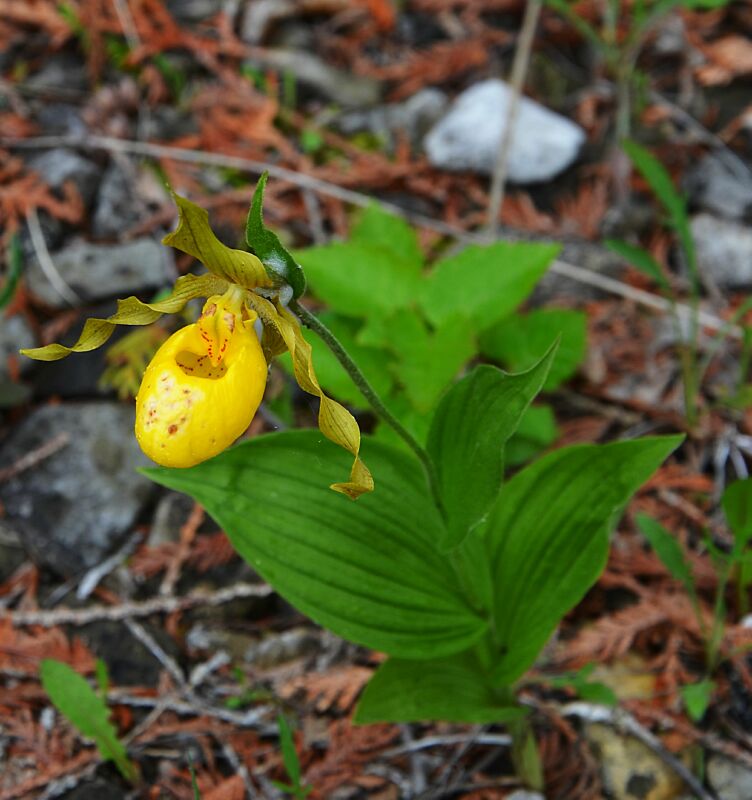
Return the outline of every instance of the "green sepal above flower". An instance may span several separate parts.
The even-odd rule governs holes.
[[[246,240],[248,245],[259,258],[269,273],[290,286],[295,300],[304,293],[306,286],[305,276],[302,268],[288,251],[284,248],[276,234],[265,226],[263,219],[263,196],[269,172],[264,172],[258,182],[252,200],[246,224]]]

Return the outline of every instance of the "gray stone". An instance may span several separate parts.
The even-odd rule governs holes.
[[[133,202],[133,188],[128,177],[118,164],[113,162],[106,170],[100,186],[92,221],[92,235],[97,238],[113,238],[137,222],[139,217],[138,204]]]
[[[100,169],[96,164],[72,150],[65,148],[55,148],[33,156],[28,162],[28,167],[40,174],[51,188],[60,190],[67,181],[72,181],[80,193],[84,203],[88,207],[93,199],[97,189],[101,173]]]
[[[21,373],[25,373],[33,366],[33,362],[23,357],[18,354],[19,349],[33,347],[37,344],[34,335],[24,317],[20,315],[15,315],[10,317],[0,316],[0,382],[9,379],[8,361],[10,357],[17,357]]]
[[[201,21],[220,12],[225,4],[223,0],[167,0],[167,8],[171,15],[179,22],[188,23]]]
[[[116,403],[74,403],[61,406],[48,405],[38,408],[25,418],[0,449],[0,464],[5,467],[62,434],[67,434],[68,440],[64,446],[26,471],[0,485],[0,501],[4,506],[7,523],[17,530],[29,555],[39,564],[66,575],[77,574],[96,565],[120,544],[131,528],[152,492],[152,484],[136,472],[136,468],[149,463],[140,451],[133,435],[134,414],[132,409]]]
[[[257,0],[246,5],[240,27],[240,37],[243,41],[253,44],[259,44],[263,42],[267,33],[275,23],[293,16],[298,10],[297,3],[293,0]]]
[[[84,136],[89,131],[83,119],[79,107],[74,105],[58,102],[46,102],[37,110],[36,119],[40,128],[48,135],[54,134],[76,136]]]
[[[424,146],[430,162],[437,167],[450,170],[468,170],[488,174],[493,171],[506,122],[511,96],[511,88],[499,79],[490,79],[472,86],[457,97],[450,110],[425,137]],[[585,133],[578,125],[532,100],[521,97],[508,160],[508,176],[510,181],[523,184],[545,181],[553,178],[573,163],[585,139]]]
[[[176,492],[169,492],[161,498],[155,510],[147,543],[149,547],[158,547],[164,544],[173,544],[179,542],[181,529],[185,524],[194,506],[194,501],[189,496]]]
[[[78,240],[51,255],[55,267],[61,278],[83,301],[88,302],[113,297],[122,297],[146,289],[160,287],[173,281],[169,272],[166,249],[151,237],[144,237],[120,244],[106,245],[92,244]],[[48,280],[35,257],[29,263],[27,278],[29,289],[37,297],[54,307],[63,307],[67,303]]]
[[[707,763],[707,777],[710,785],[717,795],[719,800],[748,800],[752,795],[752,772],[748,767],[719,755],[709,755]]]
[[[732,169],[721,160],[713,155],[707,155],[689,174],[685,182],[692,202],[703,209],[731,219],[752,219],[752,173],[739,165],[736,169]]]
[[[102,800],[102,798],[107,798],[107,800],[122,800],[127,796],[121,785],[114,782],[110,782],[99,778],[75,786],[71,791],[60,796],[62,800]]]
[[[405,135],[413,144],[418,144],[445,111],[448,104],[448,99],[446,93],[434,88],[425,88],[401,103],[388,104],[363,111],[348,112],[338,117],[334,123],[339,130],[347,136],[362,131],[368,131],[385,138],[391,147],[395,134]]]
[[[379,81],[334,68],[313,54],[296,49],[279,48],[267,50],[248,64],[290,72],[301,84],[320,93],[332,101],[344,107],[365,107],[374,105],[381,100],[382,85]]]
[[[687,48],[686,28],[683,18],[679,15],[666,15],[662,21],[658,26],[652,48],[656,53],[662,56],[672,56],[685,55]]]
[[[522,789],[520,789],[507,796],[507,800],[546,800],[545,796],[540,793]]]
[[[738,289],[752,286],[752,231],[749,227],[708,214],[703,213],[692,217],[691,228],[696,247],[698,267],[701,272],[706,271],[709,276],[719,287],[729,289]]]
[[[0,522],[0,582],[4,583],[26,560],[26,556],[21,544],[20,537],[16,531]]]
[[[55,54],[47,60],[40,70],[28,78],[25,82],[26,86],[34,90],[41,91],[49,89],[54,89],[67,94],[86,91],[88,87],[88,78],[85,62],[77,54],[60,52]]]
[[[195,115],[189,113],[186,109],[173,106],[159,106],[145,118],[143,125],[143,138],[148,140],[169,141],[193,134],[198,132],[198,127]]]

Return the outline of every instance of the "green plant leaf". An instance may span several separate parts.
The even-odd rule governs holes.
[[[517,430],[506,446],[505,459],[507,467],[516,467],[529,461],[556,441],[559,435],[559,431],[552,407],[547,404],[537,404],[529,407],[523,415],[519,423]]]
[[[143,472],[160,484],[190,494],[217,520],[238,551],[281,595],[307,615],[339,635],[372,648],[407,658],[433,658],[459,651],[474,642],[486,630],[486,622],[469,608],[449,564],[439,553],[434,543],[442,536],[443,523],[430,498],[420,465],[409,454],[365,439],[363,448],[376,480],[376,490],[353,503],[327,489],[342,468],[344,454],[313,430],[272,434],[247,441],[202,464],[184,470],[148,469]]]
[[[606,247],[621,257],[631,265],[639,270],[652,279],[664,290],[670,291],[670,286],[659,263],[655,260],[651,254],[642,248],[620,240],[607,239],[605,242]]]
[[[380,248],[389,251],[396,260],[409,266],[418,272],[422,267],[424,258],[415,230],[401,218],[387,212],[376,203],[371,203],[363,211],[359,219],[351,231],[351,242],[369,247]]]
[[[673,578],[681,583],[690,594],[694,594],[695,586],[692,568],[678,540],[658,521],[644,514],[637,514],[636,521],[641,533],[645,537]]]
[[[482,331],[490,327],[510,313],[527,298],[560,250],[558,245],[501,242],[488,246],[469,246],[457,255],[440,261],[428,276],[419,299],[420,304],[430,322],[439,327],[456,315],[458,308],[469,319],[476,331]]]
[[[714,681],[708,679],[680,687],[680,691],[685,707],[690,718],[695,723],[699,722],[704,716],[710,703],[715,687]]]
[[[294,743],[291,729],[288,722],[283,714],[278,714],[277,721],[278,720],[280,748],[282,753],[283,761],[291,786],[298,788],[300,785],[301,772],[300,763]]]
[[[431,417],[425,413],[417,411],[407,398],[404,393],[395,393],[382,399],[389,410],[414,437],[419,443],[424,444],[427,438]],[[411,452],[407,444],[387,423],[379,422],[373,434],[374,439]]]
[[[661,162],[642,146],[631,140],[625,140],[622,144],[633,164],[641,174],[668,213],[671,223],[677,234],[686,257],[689,272],[696,289],[699,289],[699,278],[697,270],[694,242],[691,232],[685,199],[676,189],[670,175]]]
[[[201,800],[201,795],[198,786],[196,777],[195,770],[191,756],[189,750],[188,755],[188,761],[189,771],[191,778],[191,785],[193,796],[193,800]]]
[[[52,659],[43,659],[40,665],[40,675],[42,684],[52,703],[63,716],[84,736],[94,741],[103,759],[113,761],[123,776],[131,782],[137,778],[136,768],[128,758],[125,748],[118,738],[116,729],[109,720],[109,711],[102,699],[96,694],[83,677],[66,664]]]
[[[503,486],[485,529],[488,560],[495,588],[494,610],[499,656],[495,677],[501,683],[512,683],[531,665],[563,615],[577,603],[597,579],[606,562],[610,529],[629,498],[679,443],[683,437],[675,436],[625,441],[601,446],[595,445],[574,446],[550,453],[517,474]]]
[[[14,297],[23,266],[23,253],[18,235],[14,234],[10,239],[7,249],[7,253],[8,271],[1,289],[0,287],[0,311],[6,307]]]
[[[389,316],[371,317],[357,335],[357,341],[361,344],[384,349],[393,354],[392,372],[404,395],[414,409],[423,414],[433,411],[440,397],[466,362],[476,353],[477,345],[472,329],[465,318],[456,316],[448,320],[439,328],[431,330],[419,314],[411,309],[403,309]]]
[[[438,543],[441,548],[447,550],[455,548],[486,515],[496,498],[502,483],[504,468],[504,446],[514,433],[523,414],[544,383],[556,351],[554,345],[534,367],[523,373],[511,375],[489,365],[476,366],[472,372],[453,386],[442,399],[434,415],[427,441],[427,450],[435,463],[448,522],[445,538]]]
[[[263,219],[263,197],[268,177],[268,172],[264,172],[259,179],[251,203],[246,223],[246,241],[248,245],[263,264],[268,273],[285,282],[292,288],[294,298],[298,298],[304,293],[306,286],[306,278],[302,268],[288,250],[284,248],[276,234],[265,226]]]
[[[520,372],[529,368],[545,354],[553,341],[560,337],[560,343],[543,388],[548,391],[554,390],[573,375],[584,359],[587,333],[587,315],[580,311],[553,308],[536,310],[525,314],[512,314],[483,333],[480,338],[480,351],[514,372]]]
[[[400,259],[388,248],[353,242],[340,242],[299,251],[295,254],[305,266],[306,274],[311,288],[318,298],[326,302],[331,309],[349,316],[371,317],[375,315],[387,315],[412,303],[422,279],[419,270],[415,265]]]
[[[723,495],[722,504],[728,523],[734,535],[737,550],[741,551],[749,542],[752,538],[752,478],[734,482],[727,486]]]
[[[381,665],[366,687],[358,705],[355,716],[356,723],[437,721],[475,723],[499,723],[524,717],[527,711],[515,704],[510,692],[492,688],[481,667],[470,651],[447,658],[426,662],[391,658]]]
[[[393,367],[394,374],[414,408],[423,414],[433,410],[442,394],[466,362],[475,354],[477,345],[471,329],[466,320],[456,317],[448,321],[445,325],[430,332],[421,318],[413,312],[406,310],[396,314],[387,321],[390,346],[396,357],[396,362]]]

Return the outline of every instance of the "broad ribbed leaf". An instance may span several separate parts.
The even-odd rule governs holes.
[[[425,662],[391,658],[381,665],[367,686],[359,702],[355,718],[355,723],[441,721],[484,724],[505,722],[525,716],[525,710],[514,704],[510,692],[493,688],[471,652],[466,652],[448,658]]]
[[[435,544],[440,537],[443,524],[429,497],[421,467],[413,457],[386,445],[369,442],[365,449],[376,480],[376,490],[352,504],[326,488],[342,471],[342,453],[314,431],[293,431],[261,437],[245,442],[198,466],[183,470],[149,469],[144,472],[161,484],[193,495],[222,526],[241,555],[293,605],[340,636],[404,658],[428,658],[447,655],[467,647],[483,633],[486,624],[467,606],[448,561],[440,556]]]
[[[609,533],[618,515],[631,496],[680,442],[682,437],[672,436],[619,442],[603,446],[591,445],[570,447],[551,453],[516,475],[503,487],[485,530],[488,556],[495,587],[495,606],[496,638],[500,653],[496,676],[500,683],[510,683],[519,677],[532,663],[563,615],[577,603],[597,579],[606,562]]]
[[[420,297],[420,304],[427,317],[434,325],[439,326],[460,312],[470,320],[476,332],[485,330],[513,311],[531,292],[559,251],[559,245],[501,242],[488,246],[469,246],[457,255],[439,262],[427,278]]]
[[[556,349],[550,346],[548,353],[527,372],[511,375],[489,365],[477,366],[470,374],[454,385],[442,399],[433,418],[426,446],[437,468],[444,506],[448,516],[447,537],[439,544],[447,550],[460,544],[473,527],[485,517],[500,490],[504,467],[504,445],[515,432],[523,414],[544,383]]]

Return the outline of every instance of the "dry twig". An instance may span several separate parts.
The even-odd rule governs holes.
[[[267,162],[158,144],[100,136],[44,136],[24,139],[13,137],[0,137],[0,146],[28,149],[46,149],[56,147],[77,147],[90,150],[105,150],[111,152],[122,152],[154,158],[172,159],[191,163],[221,166],[258,174],[267,170],[271,176],[363,208],[375,199],[364,194],[338,186],[327,181]],[[632,301],[662,313],[676,312],[683,321],[690,319],[693,312],[687,305],[679,303],[672,308],[671,303],[663,297],[634,287],[617,280],[560,260],[555,260],[550,267],[551,272],[581,283]],[[470,234],[440,220],[406,210],[393,203],[378,201],[382,208],[419,226],[452,237],[465,244],[488,244],[487,238],[481,234]],[[742,339],[742,329],[738,326],[728,326],[727,322],[713,314],[699,311],[699,324],[713,331],[722,331],[731,338]]]
[[[515,130],[523,84],[528,68],[534,35],[542,5],[542,0],[528,0],[525,7],[525,12],[513,63],[510,81],[511,95],[508,108],[507,118],[504,125],[491,181],[486,234],[489,240],[493,241],[498,237],[499,221],[499,213],[503,203],[505,186],[508,172],[508,162]]]
[[[63,432],[54,437],[46,443],[27,453],[12,464],[6,467],[0,469],[0,483],[10,480],[20,474],[34,467],[39,463],[65,447],[70,442],[69,433]]]
[[[15,626],[32,625],[51,627],[63,624],[80,626],[103,620],[114,621],[150,616],[154,614],[165,613],[169,614],[186,610],[199,606],[217,606],[237,599],[253,597],[267,597],[274,591],[268,584],[254,584],[240,583],[214,592],[195,591],[182,597],[169,596],[153,598],[146,601],[128,602],[115,606],[106,606],[98,605],[82,609],[60,608],[44,611],[6,611],[0,614],[0,620],[9,619]]]

